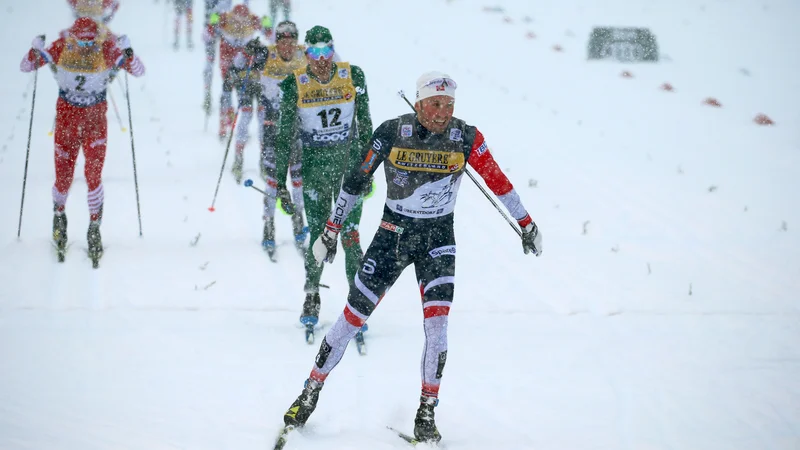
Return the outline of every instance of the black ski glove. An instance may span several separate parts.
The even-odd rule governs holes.
[[[286,214],[293,215],[295,211],[295,208],[288,190],[285,186],[279,186],[277,190],[277,195],[281,203],[281,207]]]
[[[522,229],[522,243],[524,254],[534,253],[538,258],[542,253],[542,240],[538,228],[532,220],[527,226]]]

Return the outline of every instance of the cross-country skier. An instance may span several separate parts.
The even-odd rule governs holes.
[[[206,59],[206,66],[203,73],[204,85],[204,108],[207,118],[211,113],[211,87],[213,71],[213,64],[216,57],[216,50],[218,38],[214,35],[207,38],[204,35],[204,43]],[[232,8],[232,0],[205,0],[205,10],[203,31],[207,30],[218,23],[220,15]]]
[[[120,4],[120,0],[68,0],[68,3],[72,9],[76,19],[82,17],[89,17],[104,24],[108,24],[113,18],[119,8]]]
[[[285,186],[290,157],[297,130],[302,142],[302,163],[303,201],[311,237],[322,234],[332,203],[350,159],[357,159],[370,138],[372,127],[367,89],[364,73],[359,67],[345,62],[333,62],[334,48],[332,35],[326,27],[316,26],[307,31],[305,38],[308,66],[294,71],[280,85],[282,95],[276,151],[276,174],[277,186]],[[300,319],[309,332],[318,321],[320,307],[319,284],[323,270],[314,260],[310,247],[305,256],[306,279],[304,288],[306,295]],[[354,210],[343,224],[343,245],[346,256],[347,282],[351,285],[363,255],[358,230],[362,200],[357,196]]]
[[[243,156],[244,148],[249,138],[249,126],[253,116],[254,106],[262,101],[261,73],[266,65],[269,51],[267,47],[261,44],[259,36],[248,42],[241,52],[237,53],[223,80],[223,92],[238,92],[239,102],[239,115],[237,120],[235,157],[232,170],[237,183],[241,183],[243,168]],[[259,158],[259,165],[262,165],[262,158]],[[258,109],[262,109],[260,104]]]
[[[251,12],[247,6],[241,4],[235,6],[231,11],[225,12],[216,16],[212,15],[208,26],[204,33],[204,43],[212,42],[219,38],[220,69],[223,81],[235,55],[243,50],[244,46],[260,32],[268,39],[272,36],[272,20],[268,17],[260,18]],[[231,131],[234,114],[234,109],[232,105],[232,92],[223,89],[220,100],[220,124],[219,135],[220,139],[225,139]],[[213,62],[207,62],[208,67]]]
[[[262,175],[266,182],[264,202],[264,224],[262,245],[272,260],[275,258],[276,247],[275,242],[275,215],[277,199],[280,198],[283,209],[291,213],[296,248],[305,255],[307,230],[304,226],[303,211],[304,211],[302,178],[301,147],[296,139],[290,140],[289,169],[292,187],[290,200],[286,185],[278,185],[276,171],[275,143],[277,135],[280,103],[280,83],[296,70],[304,68],[307,64],[304,54],[305,47],[298,44],[298,29],[293,22],[285,21],[278,24],[275,29],[276,44],[269,47],[269,57],[261,78],[263,115],[261,122],[263,127],[262,136]],[[293,204],[293,208],[287,208],[288,204]]]
[[[182,17],[185,17],[186,23],[186,45],[189,50],[193,49],[192,33],[193,11],[193,0],[173,0],[175,5],[175,13],[174,34],[175,38],[174,43],[174,49],[179,50],[180,21]]]
[[[125,70],[137,77],[142,76],[145,70],[141,61],[133,52],[129,39],[125,36],[112,40],[95,21],[86,16],[75,21],[71,28],[62,32],[60,37],[46,49],[43,35],[34,38],[31,49],[22,60],[20,68],[24,72],[30,72],[48,64],[54,69],[59,91],[56,107],[55,146],[55,163],[56,179],[52,190],[54,206],[53,238],[61,259],[67,243],[67,219],[64,211],[67,198],[73,179],[75,164],[82,146],[85,159],[85,177],[88,188],[88,203],[90,215],[90,223],[87,236],[89,255],[96,264],[103,251],[100,233],[104,196],[101,176],[105,158],[107,135],[107,117],[106,89],[119,69]]]
[[[324,382],[341,359],[349,342],[371,315],[387,291],[409,265],[414,264],[421,296],[424,319],[425,342],[421,365],[422,383],[420,403],[414,422],[414,438],[424,442],[438,442],[441,437],[434,420],[434,408],[438,403],[438,393],[447,355],[447,324],[454,293],[456,249],[453,226],[453,213],[460,184],[468,164],[477,172],[518,222],[522,230],[522,246],[524,253],[542,254],[541,235],[510,182],[496,163],[482,134],[477,128],[453,116],[456,84],[449,75],[430,71],[417,80],[416,111],[382,123],[374,133],[359,162],[353,165],[345,178],[334,209],[323,232],[312,247],[317,263],[331,262],[335,256],[338,234],[373,174],[383,162],[387,183],[387,197],[381,224],[364,257],[364,263],[356,276],[343,312],[324,338],[309,377],[302,392],[284,415],[286,426],[303,426],[315,408]]]

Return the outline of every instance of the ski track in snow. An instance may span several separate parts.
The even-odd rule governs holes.
[[[798,185],[800,112],[795,108],[800,57],[791,45],[800,35],[792,20],[800,11],[791,0],[770,0],[758,6],[742,0],[699,5],[689,0],[590,4],[580,1],[496,2],[503,12],[485,12],[483,0],[397,2],[360,0],[341,3],[294,0],[294,18],[302,32],[317,23],[331,27],[339,54],[366,71],[373,125],[408,111],[397,90],[413,94],[413,83],[422,71],[448,71],[459,83],[456,115],[479,127],[543,233],[545,253],[540,259],[523,255],[517,238],[468,179],[462,186],[457,212],[458,284],[449,327],[449,350],[437,420],[446,449],[800,449],[800,278]],[[65,263],[58,264],[51,246],[52,127],[57,89],[48,70],[39,73],[21,240],[16,235],[33,78],[16,67],[34,35],[46,32],[49,41],[72,20],[66,5],[56,5],[43,17],[35,1],[7,7],[12,20],[4,30],[3,105],[0,109],[0,179],[6,213],[0,231],[0,449],[265,449],[275,442],[284,410],[300,391],[320,344],[306,345],[297,319],[303,299],[303,262],[293,247],[289,216],[276,214],[280,261],[272,264],[260,248],[262,204],[260,194],[235,184],[230,171],[235,151],[231,144],[214,213],[208,212],[225,147],[217,138],[219,72],[215,65],[213,111],[207,132],[203,132],[201,6],[195,2],[194,52],[172,52],[172,6],[127,0],[110,27],[129,36],[148,71],[143,79],[129,78],[143,233],[139,238],[129,138],[109,107],[109,143],[105,171],[104,257],[95,271],[86,255],[86,187],[81,156],[67,208],[71,246]],[[408,449],[386,426],[411,432],[419,391],[419,361],[423,340],[419,295],[412,271],[405,271],[373,315],[367,335],[368,356],[358,356],[354,344],[329,379],[306,429],[290,436],[286,449]],[[649,25],[657,36],[664,61],[654,65],[585,62],[585,46],[592,25]],[[341,312],[347,295],[342,254],[323,273],[321,322],[328,328]],[[380,222],[386,180],[379,170],[374,197],[366,202],[360,229],[365,250]],[[254,122],[245,156],[245,174],[261,186],[256,164],[258,139]],[[129,126],[123,76],[111,87],[124,128]],[[761,111],[776,120],[776,127],[756,127],[751,118]],[[700,104],[707,96],[719,97],[722,109]],[[676,86],[671,94],[657,89],[665,81]],[[266,1],[255,1],[252,8],[264,14]]]

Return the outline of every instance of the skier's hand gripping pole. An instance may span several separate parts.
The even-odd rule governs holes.
[[[290,195],[287,189],[278,189],[278,199],[282,202],[282,207],[286,213],[290,215],[294,214],[295,208]],[[248,179],[243,182],[244,187],[250,187],[265,196],[269,195],[267,192],[253,185],[253,179]]]

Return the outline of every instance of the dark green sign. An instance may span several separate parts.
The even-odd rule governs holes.
[[[657,62],[659,58],[658,48],[655,36],[647,28],[626,28],[604,27],[595,27],[592,32],[588,46],[588,60],[612,59],[622,62],[634,62],[638,61],[649,62]]]

